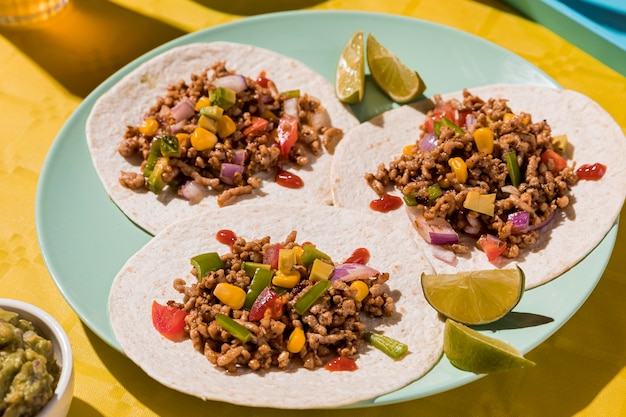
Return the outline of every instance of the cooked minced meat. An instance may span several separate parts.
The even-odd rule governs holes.
[[[287,161],[302,167],[309,163],[310,155],[320,155],[326,148],[330,153],[343,134],[341,129],[331,127],[328,115],[320,100],[303,92],[280,92],[273,81],[260,76],[258,81],[244,76],[245,86],[242,91],[237,91],[235,104],[223,110],[223,115],[227,116],[234,122],[235,130],[219,136],[220,130],[216,131],[217,143],[205,149],[192,143],[193,132],[198,128],[201,117],[200,110],[194,110],[199,100],[207,100],[216,89],[215,80],[235,74],[227,69],[224,62],[219,62],[197,74],[192,74],[190,83],[180,81],[168,87],[167,92],[144,114],[142,126],[128,126],[117,151],[125,158],[142,161],[140,171],[120,173],[119,181],[122,185],[133,190],[148,189],[158,194],[165,186],[174,187],[180,196],[189,199],[192,204],[199,201],[201,193],[186,193],[183,184],[193,182],[221,194],[217,200],[220,206],[236,200],[237,196],[250,193],[261,185],[261,181],[253,176],[258,173],[275,171]],[[153,171],[151,166],[145,169],[155,140],[168,135],[174,136],[180,154],[167,156],[158,171],[158,186],[154,185],[148,174]],[[289,148],[282,148],[276,134],[282,119],[296,121],[298,140]],[[241,166],[241,172],[233,175],[222,173],[223,164],[233,164]]]
[[[428,220],[437,217],[445,218],[457,232],[475,235],[492,234],[507,244],[507,248],[503,255],[510,258],[516,257],[523,248],[529,247],[536,243],[539,233],[535,228],[550,219],[557,209],[562,209],[570,205],[569,190],[577,181],[574,165],[555,170],[551,160],[542,161],[542,154],[547,150],[555,150],[551,128],[545,120],[533,121],[530,114],[523,112],[514,113],[509,107],[506,100],[490,98],[486,101],[464,89],[462,100],[443,101],[439,95],[434,97],[434,108],[429,112],[418,142],[410,151],[394,159],[387,166],[380,164],[376,172],[366,174],[365,178],[371,188],[379,194],[383,194],[388,186],[395,186],[406,196],[411,196],[417,203],[417,207]],[[471,189],[483,194],[496,193],[494,216],[465,209],[464,204],[467,194]],[[480,128],[488,128],[493,134],[493,149],[491,153],[479,152],[474,137],[474,132]],[[510,151],[514,152],[522,175],[519,186],[512,187],[505,156]],[[512,231],[512,222],[507,221],[510,213],[524,211],[529,213],[529,231],[523,232]],[[443,115],[457,123],[452,127],[441,123],[434,147],[420,149],[420,141],[433,139],[433,121]],[[465,182],[459,181],[448,160],[459,156],[466,163],[468,176]],[[429,198],[428,188],[437,184],[443,193],[437,198]],[[450,248],[457,252],[465,252],[469,249],[462,245],[455,245]]]
[[[174,288],[185,296],[180,304],[170,300],[169,304],[185,310],[188,314],[186,318],[186,329],[196,350],[202,353],[210,362],[232,373],[242,366],[257,371],[273,368],[286,369],[291,363],[311,370],[323,366],[329,357],[344,356],[353,357],[357,355],[366,328],[361,319],[361,313],[374,317],[392,316],[395,310],[394,302],[385,283],[390,278],[387,272],[379,272],[370,278],[362,280],[369,288],[369,294],[360,301],[356,298],[356,290],[347,282],[340,280],[333,281],[332,285],[302,316],[295,311],[294,305],[315,283],[309,279],[307,268],[297,263],[294,267],[302,278],[293,288],[277,288],[284,306],[283,314],[278,318],[272,318],[269,309],[260,320],[254,321],[249,320],[250,311],[245,309],[234,309],[222,303],[213,293],[219,282],[226,282],[239,287],[247,291],[252,280],[243,269],[242,262],[263,262],[265,253],[276,245],[267,237],[249,242],[238,236],[230,252],[221,256],[225,268],[207,274],[203,279],[190,285],[180,278],[174,280]],[[231,317],[251,332],[251,339],[244,344],[225,330],[214,319],[219,312]],[[289,336],[296,327],[302,329],[306,337],[304,346],[298,353],[291,353],[286,348]],[[292,232],[280,246],[290,250],[296,246],[296,233]],[[198,276],[194,267],[192,274]]]

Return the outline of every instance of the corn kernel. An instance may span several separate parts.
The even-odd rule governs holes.
[[[158,131],[159,125],[157,120],[153,119],[145,119],[143,123],[139,128],[139,130],[143,135],[148,136],[154,136]]]
[[[291,271],[287,273],[284,273],[280,271],[277,271],[272,279],[272,284],[284,288],[292,288],[296,286],[300,280],[300,274],[296,271]]]
[[[197,127],[193,132],[190,137],[191,144],[196,150],[201,151],[212,149],[216,145],[218,140],[215,134],[201,127]]]
[[[216,286],[213,293],[221,302],[227,305],[233,309],[241,309],[245,302],[246,296],[246,292],[241,288],[237,286],[224,282],[219,282]]]
[[[483,152],[490,155],[493,151],[494,143],[494,135],[491,129],[484,127],[482,127],[475,130],[473,136],[474,140],[479,152]]]
[[[203,107],[206,107],[211,105],[211,102],[209,98],[205,96],[201,96],[196,103],[195,108],[196,111],[200,111]]]
[[[448,163],[455,175],[457,180],[461,183],[466,183],[468,176],[467,166],[465,162],[462,158],[459,157],[449,158]]]
[[[287,350],[292,353],[297,353],[301,351],[304,346],[306,341],[306,337],[304,332],[301,328],[297,327],[292,331],[289,337],[287,344]]]
[[[291,249],[294,251],[296,258],[296,263],[300,263],[300,258],[303,252],[303,248],[300,246],[295,246]]]
[[[508,121],[512,119],[515,115],[512,113],[505,113],[503,117],[503,121]]]
[[[217,133],[220,138],[225,138],[229,136],[236,131],[236,125],[232,119],[228,115],[224,115],[217,121]]]
[[[314,260],[310,271],[309,278],[312,281],[318,281],[328,279],[332,273],[334,269],[333,265],[319,258]]]
[[[360,302],[361,301],[369,294],[369,288],[367,284],[362,281],[358,280],[354,280],[350,285],[350,288],[354,289],[356,292],[355,299]]]
[[[411,154],[415,146],[416,145],[408,145],[403,148],[402,153],[403,155],[407,155]]]

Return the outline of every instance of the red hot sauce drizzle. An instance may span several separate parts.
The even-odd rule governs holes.
[[[232,231],[231,230],[221,229],[223,230],[219,230],[216,234],[216,237],[217,241],[223,244],[227,245],[232,249],[233,246],[237,238],[236,234]]]
[[[351,255],[350,257],[343,262],[346,263],[356,263],[366,265],[370,258],[370,254],[367,248],[357,248]]]
[[[578,178],[582,180],[597,180],[601,179],[604,175],[606,171],[607,167],[600,163],[596,163],[592,164],[584,164],[579,167],[576,171]]]
[[[281,169],[279,169],[276,175],[275,179],[276,183],[284,187],[288,188],[297,189],[303,187],[304,183],[302,179],[297,175]]]
[[[339,356],[330,360],[325,364],[324,368],[329,371],[354,371],[358,369],[356,362],[352,359],[347,357]]]
[[[402,198],[385,193],[377,199],[370,202],[369,206],[372,210],[381,212],[385,213],[400,208],[403,204]]]

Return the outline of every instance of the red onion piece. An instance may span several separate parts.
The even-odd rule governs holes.
[[[477,120],[473,113],[468,113],[466,116],[465,122],[465,126],[466,130],[469,130],[477,121]]]
[[[208,195],[208,188],[194,181],[187,181],[181,188],[180,190],[182,197],[189,201],[190,204],[194,204],[198,202]]]
[[[294,118],[299,119],[299,99],[295,97],[291,97],[283,101],[283,113]]]
[[[456,265],[457,261],[456,254],[451,250],[445,249],[444,247],[436,245],[431,245],[431,249],[434,257],[448,264],[452,265]]]
[[[170,133],[174,135],[175,135],[180,132],[181,132],[186,123],[187,123],[186,120],[182,120],[170,126]]]
[[[367,279],[376,277],[379,273],[377,270],[366,265],[358,263],[346,263],[335,267],[330,277],[329,278],[331,281],[342,280],[347,282],[359,279]]]
[[[244,149],[240,149],[235,151],[232,163],[239,165],[243,165],[245,163],[246,155],[246,150]]]
[[[309,113],[307,116],[309,124],[313,127],[314,130],[319,131],[323,128],[326,127],[326,128],[331,127],[331,122],[330,117],[328,113],[325,108],[321,107],[317,107],[314,111]]]
[[[537,225],[529,225],[527,231],[541,230],[542,229],[551,224],[557,216],[556,217],[557,210],[554,210],[546,219]]]
[[[241,165],[230,163],[222,163],[220,171],[220,180],[225,183],[230,185],[234,184],[234,180],[237,173],[243,173],[243,168]]]
[[[419,142],[419,146],[420,150],[425,151],[430,151],[434,149],[437,145],[438,144],[438,140],[434,133],[428,133],[422,137]]]
[[[233,74],[217,78],[211,83],[217,87],[229,88],[237,93],[240,93],[248,88],[246,80],[244,76],[237,74]]]
[[[180,122],[185,120],[191,117],[195,112],[195,105],[189,98],[185,97],[171,109],[172,115],[176,122]]]
[[[514,233],[524,233],[528,231],[529,225],[530,213],[526,211],[518,211],[513,213],[512,213],[507,216],[507,222],[512,223],[512,227],[511,231]]]
[[[445,219],[437,217],[431,220],[427,220],[424,216],[418,214],[415,218],[414,223],[420,236],[427,242],[436,245],[455,244],[459,242],[459,235]]]

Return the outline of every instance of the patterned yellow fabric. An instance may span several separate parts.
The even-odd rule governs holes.
[[[69,334],[75,354],[76,388],[69,416],[241,416],[327,415],[321,411],[296,412],[245,408],[222,403],[200,401],[163,387],[88,330],[65,301],[48,273],[37,242],[34,209],[37,180],[47,152],[61,126],[87,94],[115,70],[163,42],[182,34],[256,14],[289,9],[360,10],[406,15],[445,24],[479,36],[512,51],[539,67],[564,87],[578,90],[600,103],[626,131],[626,79],[544,27],[530,21],[501,1],[437,0],[267,0],[263,1],[165,0],[75,0],[71,8],[50,21],[29,29],[0,29],[0,267],[0,296],[27,301],[42,307],[59,320]],[[419,416],[626,416],[626,286],[626,231],[619,230],[615,250],[601,281],[583,306],[559,331],[526,356],[540,365],[526,371],[489,376],[465,386],[426,398],[386,406],[333,412],[332,415],[364,417],[386,415]]]

